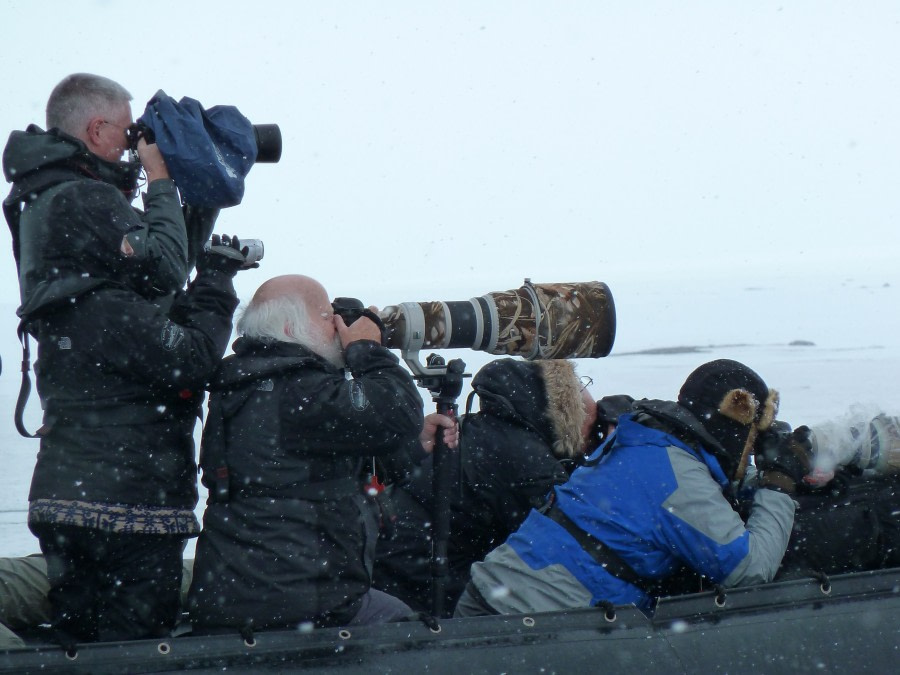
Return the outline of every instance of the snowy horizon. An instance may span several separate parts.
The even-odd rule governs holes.
[[[673,287],[664,279],[616,284],[609,282],[617,306],[617,338],[611,355],[602,359],[576,359],[577,372],[593,377],[592,394],[596,397],[623,392],[639,398],[674,399],[683,380],[698,365],[716,358],[733,358],[753,368],[782,395],[780,417],[795,426],[816,424],[844,418],[854,409],[900,415],[900,313],[900,273],[889,268],[858,274],[854,279],[834,280],[810,272],[806,278],[787,278],[783,287],[775,277],[757,287],[722,278],[700,287],[680,283]],[[0,427],[0,444],[4,449],[6,471],[0,477],[0,533],[5,555],[26,555],[40,550],[26,525],[28,488],[39,441],[20,437],[11,423],[20,380],[18,365],[21,353],[15,339],[14,305],[3,303],[0,324],[3,370],[0,380],[0,415],[7,415]],[[473,288],[451,297],[433,288],[420,295],[411,291],[393,301],[458,300],[506,288]],[[445,359],[462,358],[471,374],[495,356],[466,349],[440,350]],[[33,392],[27,409],[26,426],[33,431],[41,423],[38,396]],[[264,266],[246,274],[242,287],[250,287],[270,276]],[[421,390],[427,412],[434,409],[427,391]],[[462,411],[469,388],[468,381],[458,401]],[[205,494],[201,494],[196,514],[202,516]],[[785,300],[784,306],[772,304],[775,297]],[[192,555],[194,541],[190,542],[186,555]],[[195,436],[199,442],[199,424]]]

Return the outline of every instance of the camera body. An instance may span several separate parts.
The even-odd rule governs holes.
[[[340,316],[346,325],[350,325],[360,318],[365,315],[366,309],[361,301],[355,298],[345,297],[337,297],[332,304],[334,314]]]
[[[250,269],[264,257],[264,244],[262,240],[258,239],[246,239],[240,238],[240,247],[242,251],[246,249],[247,251],[242,269]],[[212,244],[211,240],[204,243],[204,250],[210,250]]]
[[[783,453],[788,451],[793,437],[793,429],[788,423],[780,420],[775,420],[772,424],[770,428],[760,433],[756,441],[755,451],[758,456],[767,457],[776,457]]]
[[[155,136],[153,131],[145,124],[141,122],[135,122],[126,129],[126,133],[129,145],[128,146],[129,151],[136,156],[138,143],[143,137],[149,145],[155,142]]]
[[[338,297],[333,301],[332,306],[334,314],[341,317],[346,325],[349,326],[357,320],[363,317],[370,319],[378,327],[381,334],[381,343],[385,345],[385,336],[386,330],[385,325],[380,317],[371,310],[363,305],[361,301],[355,298],[343,297]]]

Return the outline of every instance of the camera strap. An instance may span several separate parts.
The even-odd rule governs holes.
[[[656,596],[659,592],[659,587],[655,581],[643,578],[614,551],[599,539],[579,526],[566,515],[556,504],[552,504],[543,514],[564,528],[578,543],[585,552],[589,555],[610,574],[621,580],[634,586],[650,596]]]
[[[30,433],[26,428],[24,422],[24,412],[32,387],[30,376],[30,356],[29,337],[26,328],[26,321],[24,320],[19,323],[17,330],[18,339],[22,345],[22,361],[21,366],[22,378],[19,392],[15,408],[14,420],[16,428],[19,434],[27,438],[38,438],[38,435]]]

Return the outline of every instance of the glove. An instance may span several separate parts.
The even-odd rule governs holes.
[[[246,256],[249,251],[248,246],[241,249],[238,237],[230,237],[226,235],[213,235],[199,256],[196,265],[198,271],[213,270],[222,272],[233,278],[239,270],[259,267],[258,263],[246,265]]]
[[[597,414],[597,423],[607,425],[617,425],[619,416],[626,413],[631,412],[634,401],[632,396],[622,394],[605,396],[596,402]]]
[[[631,411],[634,400],[630,395],[610,395],[602,398],[596,402],[596,411],[597,415],[589,437],[586,441],[584,451],[590,453],[601,445],[612,434],[618,423],[619,416]]]
[[[810,472],[812,465],[812,446],[809,427],[802,426],[792,431],[789,424],[776,420],[769,429],[761,433],[756,444],[755,463],[762,476],[761,484],[765,487],[781,488],[789,492],[796,491],[798,485],[802,485],[803,477]]]

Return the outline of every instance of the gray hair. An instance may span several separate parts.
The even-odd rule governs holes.
[[[310,323],[308,309],[302,301],[289,296],[282,296],[261,302],[251,302],[243,310],[237,322],[237,332],[248,338],[262,340],[274,340],[297,343],[312,350],[317,343],[309,329]]]
[[[114,81],[104,77],[85,73],[76,73],[66,77],[56,86],[49,97],[46,109],[46,124],[48,129],[55,127],[68,134],[79,137],[89,120],[96,115],[114,115],[121,106],[132,101],[132,95],[123,87]]]

